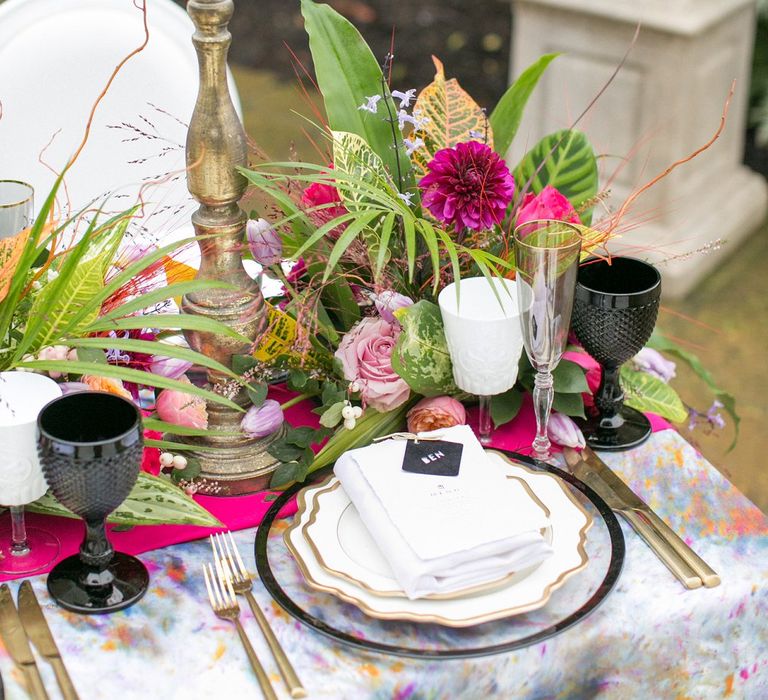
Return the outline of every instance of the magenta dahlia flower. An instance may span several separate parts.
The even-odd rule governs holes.
[[[514,195],[514,180],[504,161],[488,146],[477,141],[461,142],[454,147],[439,150],[427,166],[429,173],[418,182],[424,193],[422,202],[437,220],[454,225],[458,232],[465,228],[476,230],[488,229],[502,221],[506,210]]]

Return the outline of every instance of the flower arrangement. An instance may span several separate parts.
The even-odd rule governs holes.
[[[258,375],[266,367],[289,371],[288,387],[317,398],[322,430],[313,439],[332,436],[317,456],[290,431],[271,450],[284,463],[274,475],[273,486],[304,479],[309,471],[331,463],[345,450],[400,428],[407,420],[411,430],[451,425],[467,420],[460,402],[469,399],[456,389],[436,298],[440,289],[463,276],[514,276],[511,233],[516,225],[541,218],[568,221],[581,231],[583,255],[609,256],[606,247],[637,192],[616,212],[598,216],[605,195],[598,188],[597,159],[584,133],[568,128],[543,137],[512,169],[503,160],[516,134],[527,99],[556,54],[542,56],[519,76],[488,115],[435,58],[435,80],[420,91],[392,89],[389,83],[393,55],[380,65],[355,27],[328,6],[302,0],[301,4],[326,120],[318,129],[328,145],[321,164],[301,162],[261,163],[242,172],[270,203],[249,225],[248,240],[252,257],[283,285],[283,297],[270,322],[292,330],[273,352],[242,359],[241,369]],[[621,370],[628,404],[682,422],[690,413],[669,383],[670,370],[659,350],[688,362],[710,386],[717,399],[736,420],[733,399],[719,388],[694,357],[657,333],[645,354]],[[561,440],[576,444],[580,440],[567,416],[582,416],[595,388],[585,367],[589,359],[575,347],[555,371],[555,409],[560,416],[551,423]],[[514,419],[535,376],[523,354],[517,386],[506,394],[492,398],[492,417],[497,426]],[[280,260],[294,261],[289,275]]]
[[[145,456],[142,474],[128,499],[114,515],[113,521],[126,525],[164,523],[215,525],[219,523],[174,483],[195,478],[193,460],[176,461],[173,479],[159,478],[161,450],[184,448],[161,439],[165,432],[199,434],[206,431],[205,400],[230,404],[227,398],[192,384],[183,373],[193,365],[217,369],[240,381],[232,371],[209,358],[166,339],[188,327],[232,335],[233,331],[217,322],[170,311],[171,299],[194,290],[227,286],[217,281],[175,281],[165,273],[171,254],[191,241],[181,241],[159,249],[135,251],[127,242],[126,231],[138,212],[136,208],[102,220],[98,213],[84,212],[59,224],[52,218],[60,180],[48,196],[31,228],[4,242],[4,252],[13,263],[3,267],[4,278],[0,296],[0,371],[14,370],[46,373],[59,382],[63,392],[99,390],[138,400],[142,389],[148,390],[149,404],[153,404],[154,391],[159,391],[156,413],[145,413]],[[62,515],[69,514],[48,494],[30,509]]]

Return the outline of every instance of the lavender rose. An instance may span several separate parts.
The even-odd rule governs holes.
[[[395,324],[396,320],[394,316],[394,312],[401,308],[407,307],[413,305],[414,301],[409,297],[391,290],[386,290],[378,294],[376,294],[372,297],[377,310],[382,319],[391,324]]]
[[[360,321],[344,336],[335,355],[341,361],[345,379],[358,382],[364,403],[381,412],[389,411],[403,404],[408,398],[410,390],[406,382],[392,370],[391,357],[399,332],[394,325],[384,320],[368,317]]]

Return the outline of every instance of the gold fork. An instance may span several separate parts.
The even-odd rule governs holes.
[[[216,615],[220,618],[232,622],[236,628],[266,700],[277,700],[277,697],[263,668],[239,620],[240,610],[231,582],[231,578],[227,576],[221,564],[216,561],[216,575],[211,564],[204,564],[203,568],[206,586],[211,605]]]
[[[231,533],[227,532],[228,538],[219,533],[210,536],[215,561],[219,561],[234,573],[232,583],[235,593],[245,596],[271,651],[292,698],[301,698],[306,697],[307,693],[288,658],[274,634],[264,614],[252,593],[252,582],[251,577],[244,564]]]

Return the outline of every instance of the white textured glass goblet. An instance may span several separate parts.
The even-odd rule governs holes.
[[[581,236],[579,230],[565,222],[550,220],[525,222],[516,228],[514,234],[514,247],[523,336],[527,355],[536,373],[533,392],[533,401],[537,427],[536,436],[532,445],[534,456],[541,460],[549,460],[551,444],[546,431],[554,397],[554,382],[552,373],[559,363],[566,346],[572,312],[581,247]]]
[[[479,436],[482,444],[489,444],[491,430],[490,397],[508,391],[517,381],[519,359],[522,353],[523,342],[516,285],[512,280],[494,278],[492,283],[484,277],[463,279],[444,288],[438,298],[447,343],[452,360],[454,380],[457,386],[464,391],[478,396],[480,400]]]
[[[59,541],[52,533],[38,528],[25,528],[24,505],[40,498],[48,488],[42,473],[37,451],[38,435],[37,418],[42,408],[62,393],[58,384],[48,377],[33,372],[0,372],[0,505],[9,507],[11,521],[0,526],[0,574],[29,574],[46,568],[59,554]]]

